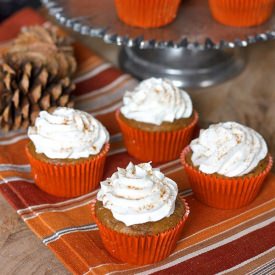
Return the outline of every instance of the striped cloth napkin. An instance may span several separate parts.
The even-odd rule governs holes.
[[[191,208],[191,214],[185,226],[181,239],[172,255],[160,263],[144,266],[134,266],[116,261],[105,251],[96,226],[91,218],[90,203],[96,196],[97,190],[88,194],[72,199],[63,199],[46,194],[37,188],[30,174],[30,167],[23,149],[28,141],[25,132],[14,132],[0,136],[0,192],[13,207],[24,221],[49,249],[51,249],[69,270],[76,274],[149,274],[153,273],[162,274],[207,274],[220,273],[244,274],[250,272],[254,274],[266,274],[271,271],[274,257],[275,233],[274,219],[275,175],[269,176],[260,194],[252,204],[239,210],[219,210],[207,207],[196,200],[193,195],[179,160],[172,161],[158,166],[166,175],[178,182],[181,194],[185,196]],[[121,105],[121,98],[125,90],[136,85],[136,81],[130,76],[121,72],[80,44],[76,43],[75,50],[79,64],[78,75],[75,80],[77,85],[76,98],[76,107],[89,112],[94,115],[106,125],[111,134],[111,150],[108,156],[104,177],[111,175],[118,166],[124,167],[129,161],[137,162],[128,155],[122,143],[122,138],[114,118],[114,111]],[[18,13],[0,26],[0,40],[2,44],[11,39],[16,35],[22,25],[40,24],[44,21],[36,12],[27,9]]]

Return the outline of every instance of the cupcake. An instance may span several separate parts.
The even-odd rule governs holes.
[[[111,177],[101,182],[101,188],[97,196],[97,201],[92,202],[92,215],[98,226],[103,243],[107,251],[115,258],[123,262],[140,265],[148,264],[160,261],[168,256],[174,250],[177,241],[180,237],[184,224],[189,214],[189,209],[184,199],[179,197],[177,185],[174,181],[166,177],[157,169],[153,169],[150,163],[144,163],[137,165],[130,164],[124,169],[119,168]]]
[[[231,209],[243,207],[253,201],[259,192],[264,180],[272,166],[272,158],[268,153],[267,145],[262,136],[252,129],[235,122],[226,122],[212,125],[207,130],[201,130],[198,138],[193,140],[188,147],[185,148],[181,156],[181,160],[185,169],[195,196],[201,201],[206,204],[213,207],[225,209]]]
[[[255,26],[261,24],[267,20],[272,14],[274,4],[274,0],[209,0],[209,4],[211,12],[213,16],[217,21],[221,23],[229,26],[240,27],[244,27]]]
[[[29,127],[28,132],[28,136],[31,140],[26,149],[27,155],[29,159],[33,176],[36,184],[44,191],[55,196],[68,197],[75,197],[89,192],[97,188],[102,177],[106,156],[109,149],[109,134],[103,125],[91,115],[87,113],[69,108],[59,107],[52,114],[45,111],[41,111],[33,127]]]
[[[193,109],[192,102],[189,95],[184,91],[174,86],[172,82],[164,79],[151,78],[141,82],[132,92],[126,92],[123,98],[123,106],[116,113],[116,117],[121,129],[124,138],[124,142],[129,154],[141,161],[165,162],[178,158],[183,148],[190,142],[193,132],[198,120],[198,115]]]
[[[160,27],[168,24],[173,21],[176,17],[179,6],[181,1],[179,0],[115,0],[115,5],[118,17],[122,21],[128,25],[136,27],[151,28],[156,27]]]

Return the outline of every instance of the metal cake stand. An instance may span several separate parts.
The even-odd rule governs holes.
[[[176,19],[173,23],[162,28],[146,29],[130,27],[121,22],[117,17],[113,0],[42,0],[51,15],[61,24],[83,35],[102,38],[107,43],[112,43],[122,46],[119,58],[119,63],[122,68],[138,78],[143,79],[151,76],[171,78],[176,85],[183,87],[205,87],[222,82],[238,74],[245,67],[245,57],[241,48],[257,42],[275,39],[275,15],[263,25],[249,28],[234,28],[225,26],[218,23],[211,17],[207,0],[183,0]]]

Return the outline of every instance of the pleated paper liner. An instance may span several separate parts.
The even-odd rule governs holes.
[[[240,27],[244,27],[255,26],[264,23],[272,14],[274,4],[274,0],[209,0],[209,5],[212,15],[217,21],[221,23],[229,26]]]
[[[120,233],[105,226],[97,219],[95,212],[95,207],[96,199],[92,203],[92,216],[98,227],[102,241],[106,249],[113,257],[122,262],[125,262],[136,265],[143,265],[150,264],[161,261],[170,255],[175,248],[176,244],[179,239],[186,220],[190,212],[189,207],[185,200],[181,197],[183,204],[185,205],[186,211],[181,220],[176,227],[170,229],[162,233],[154,235],[136,236],[131,236],[124,233]]]
[[[63,163],[57,164],[39,160],[31,151],[28,144],[26,148],[27,155],[31,166],[31,171],[35,182],[38,187],[48,193],[57,196],[70,198],[85,194],[97,188],[98,187],[103,175],[104,167],[106,156],[110,146],[109,144],[105,144],[100,153],[96,156],[83,161],[71,163]]]
[[[118,122],[122,132],[124,140],[125,145],[129,154],[141,161],[165,162],[179,158],[181,152],[184,147],[189,144],[191,139],[196,125],[198,121],[198,114],[199,113],[195,112],[194,119],[190,124],[182,129],[174,131],[153,131],[155,132],[146,131],[136,128],[130,126],[120,118],[120,112],[118,109],[116,112],[116,118]]]
[[[179,0],[115,0],[115,3],[117,14],[121,21],[131,26],[147,28],[158,27],[163,26],[173,21],[176,17],[179,6],[181,1]]]
[[[181,155],[181,160],[195,196],[198,200],[211,207],[223,209],[236,209],[247,205],[255,199],[267,175],[271,169],[273,161],[271,156],[268,157],[268,164],[264,171],[254,176],[246,176],[229,178],[217,177],[214,175],[204,173],[187,163],[186,158],[187,154],[192,150],[188,145],[183,151]]]

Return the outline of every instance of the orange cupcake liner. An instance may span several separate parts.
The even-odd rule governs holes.
[[[109,228],[105,226],[100,222],[96,216],[95,211],[95,207],[96,199],[92,203],[92,216],[98,227],[102,241],[107,251],[115,258],[120,261],[125,262],[136,265],[143,265],[150,264],[161,261],[170,255],[175,248],[176,244],[180,237],[184,225],[189,215],[190,211],[189,207],[185,200],[181,197],[182,201],[185,205],[186,211],[180,222],[175,227],[168,230],[159,234],[154,235],[140,236],[133,236],[118,232]]]
[[[255,26],[261,24],[267,20],[271,16],[273,9],[274,4],[274,0],[209,0],[209,5],[211,12],[213,16],[217,21],[221,23],[229,26],[240,27],[244,27]]]
[[[192,138],[193,133],[198,121],[198,114],[199,113],[195,112],[194,119],[190,124],[182,129],[174,131],[162,131],[156,132],[144,131],[130,126],[120,118],[120,112],[118,109],[116,112],[116,118],[118,122],[124,138],[124,143],[126,147],[129,154],[141,161],[165,162],[179,158],[181,152],[184,147],[189,143]]]
[[[107,143],[98,155],[93,158],[77,163],[70,164],[70,163],[57,164],[45,162],[38,159],[29,151],[28,146],[26,148],[27,155],[31,166],[31,171],[36,185],[42,190],[52,195],[70,198],[85,194],[97,188],[103,175],[105,161],[107,153],[109,150],[110,145]]]
[[[240,208],[247,205],[253,201],[256,197],[259,192],[262,185],[267,175],[271,169],[273,162],[271,155],[269,155],[268,160],[268,164],[265,170],[258,174],[254,176],[244,177],[237,177],[229,178],[217,177],[214,175],[204,173],[200,171],[186,162],[186,155],[192,150],[188,145],[183,151],[181,155],[181,160],[195,196],[199,200],[205,204],[212,207],[216,208],[225,209],[235,209]]]
[[[176,17],[177,13],[181,0],[115,0],[115,3],[117,14],[121,21],[131,26],[147,28],[158,27],[163,26],[173,21]]]

